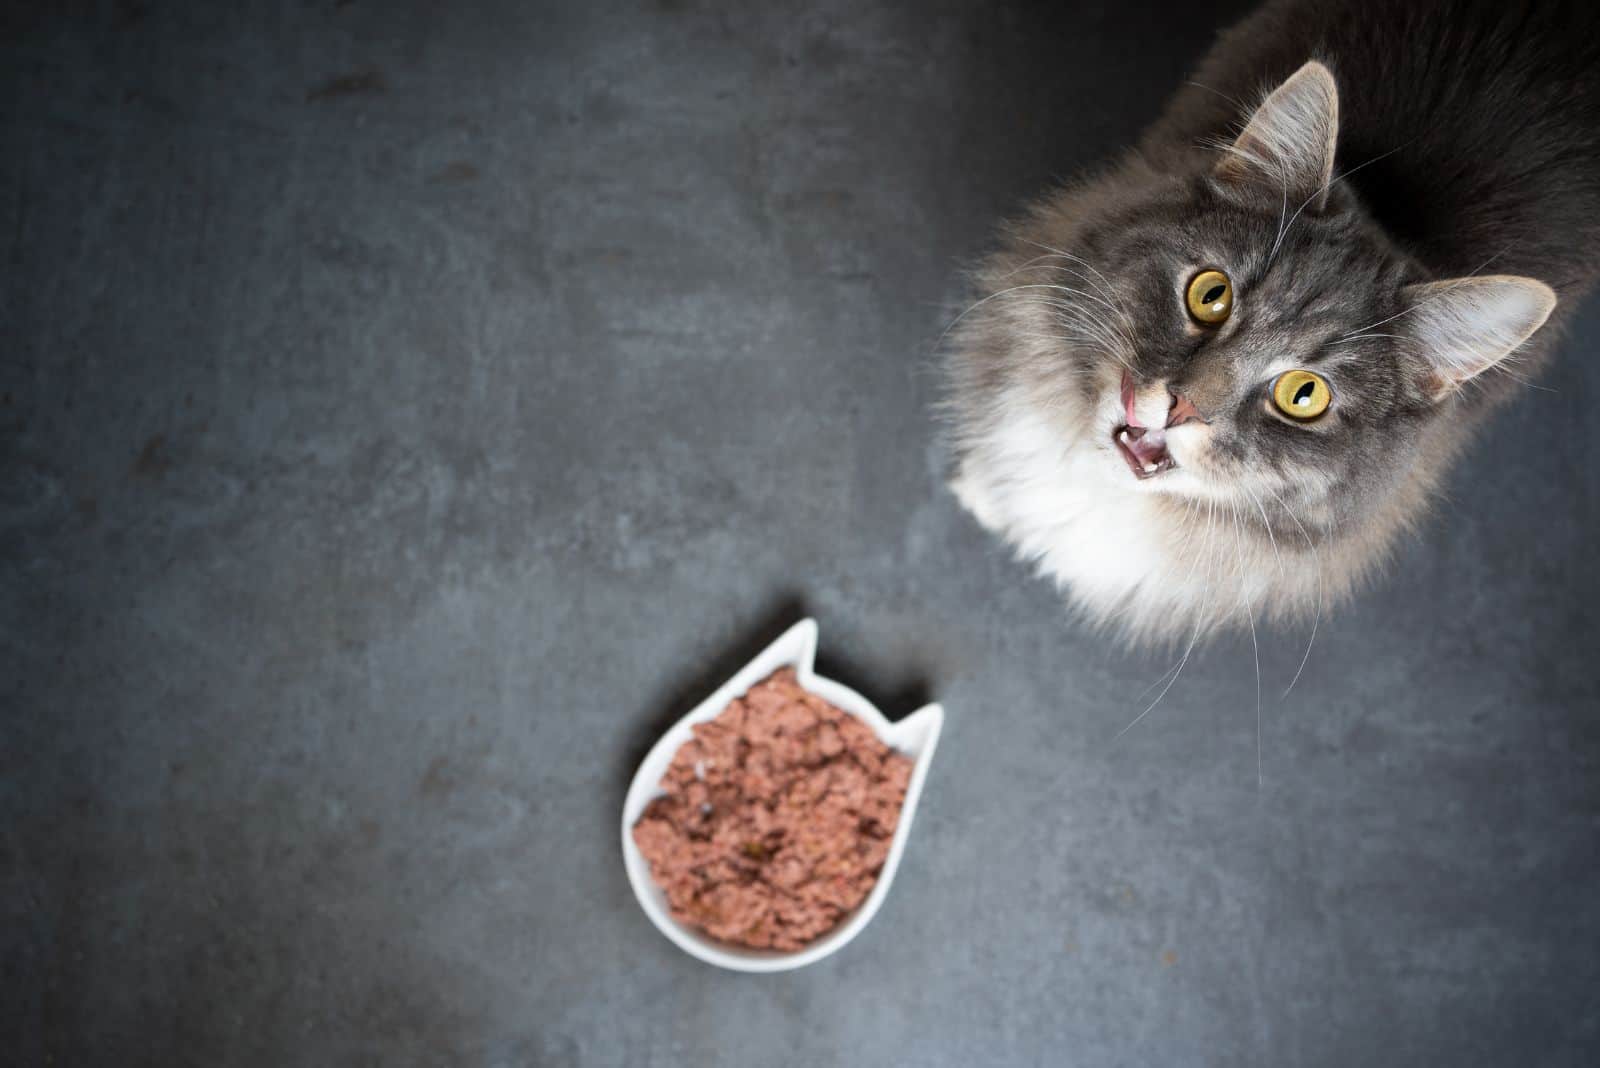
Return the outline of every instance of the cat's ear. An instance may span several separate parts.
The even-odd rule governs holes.
[[[1234,143],[1226,147],[1215,173],[1223,181],[1261,183],[1317,214],[1325,208],[1334,160],[1338,129],[1338,93],[1331,71],[1320,62],[1309,61],[1264,99]]]
[[[1430,364],[1428,389],[1435,400],[1443,397],[1456,387],[1499,363],[1541,327],[1556,306],[1557,296],[1546,283],[1522,276],[1499,275],[1465,278],[1404,287],[1400,295],[1410,310],[1395,320],[1401,331],[1417,344]]]

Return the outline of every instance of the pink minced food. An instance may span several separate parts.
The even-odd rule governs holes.
[[[885,862],[898,821],[913,766],[910,759],[883,744],[866,724],[802,688],[787,667],[759,682],[712,720],[694,726],[694,738],[680,746],[661,784],[666,793],[648,806],[631,832],[675,918],[725,942],[764,949],[797,950],[834,928],[872,889]]]

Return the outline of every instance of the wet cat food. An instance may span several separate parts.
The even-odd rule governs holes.
[[[694,738],[680,746],[661,784],[666,793],[649,804],[631,832],[675,918],[722,941],[758,948],[796,951],[832,929],[867,897],[888,855],[913,767],[912,760],[883,744],[866,724],[799,686],[793,669],[784,668],[755,685],[712,720],[694,726]]]

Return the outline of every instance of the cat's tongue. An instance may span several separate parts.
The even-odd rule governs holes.
[[[1121,398],[1124,408],[1128,427],[1144,428],[1146,425],[1139,420],[1135,411],[1136,394],[1132,377],[1124,370],[1121,382]]]

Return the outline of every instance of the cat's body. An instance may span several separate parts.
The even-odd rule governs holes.
[[[1314,611],[1346,594],[1382,560],[1395,535],[1421,517],[1442,473],[1482,415],[1535,368],[1600,263],[1600,20],[1581,4],[1502,5],[1466,0],[1286,0],[1268,5],[1226,35],[1134,152],[1102,175],[1052,196],[1015,224],[978,276],[980,300],[956,326],[949,367],[956,493],[978,519],[1032,559],[1094,617],[1138,634],[1184,640],[1217,623]],[[1211,267],[1230,285],[1220,321],[1205,321],[1183,287]],[[1273,401],[1279,383],[1306,370],[1318,381],[1297,400],[1327,407],[1316,419]]]

